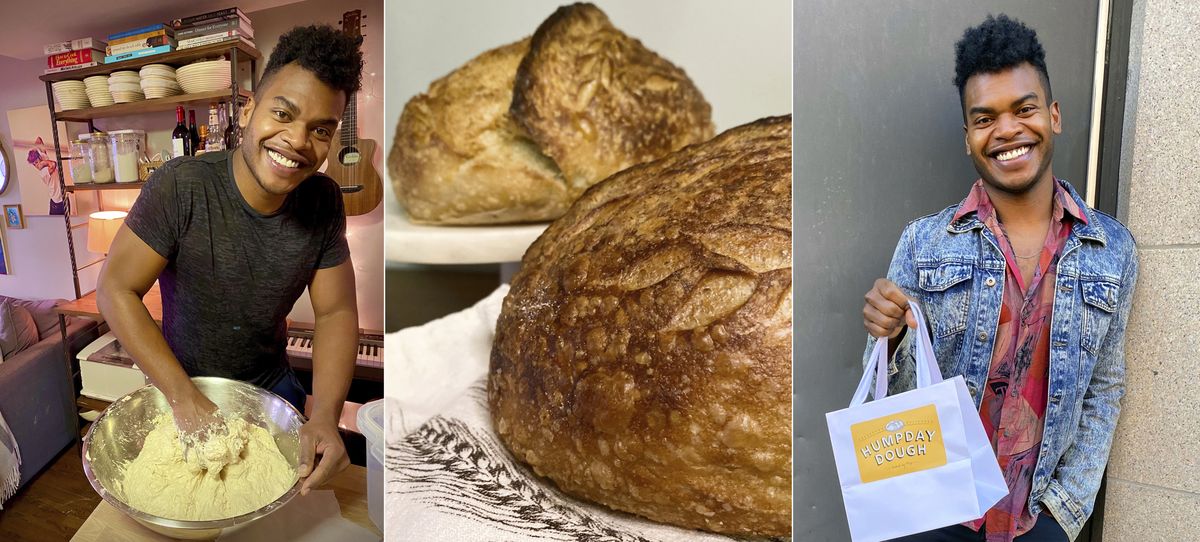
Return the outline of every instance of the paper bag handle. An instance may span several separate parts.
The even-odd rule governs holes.
[[[909,308],[913,312],[918,328],[908,331],[915,334],[913,350],[916,366],[917,388],[923,388],[944,381],[934,354],[931,340],[928,334],[923,314],[916,302],[910,299]],[[864,403],[871,386],[872,372],[875,373],[875,387],[873,397],[877,400],[887,396],[888,338],[881,338],[877,340],[863,375],[851,401],[850,406],[856,406]]]

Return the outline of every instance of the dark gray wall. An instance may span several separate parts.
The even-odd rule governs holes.
[[[901,230],[908,221],[962,200],[977,175],[964,151],[961,109],[953,80],[954,45],[966,27],[980,23],[988,14],[1006,13],[1035,28],[1045,48],[1054,96],[1060,103],[1064,132],[1055,141],[1054,173],[1082,190],[1086,183],[1087,144],[1098,2],[1094,0],[1034,1],[991,1],[919,0],[882,2],[867,0],[797,0],[794,6],[794,92],[795,288],[794,539],[806,541],[849,540],[823,413],[845,407],[861,372],[861,357],[866,336],[862,323],[863,294],[884,274]]]

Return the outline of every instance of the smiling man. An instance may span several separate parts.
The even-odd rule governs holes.
[[[317,172],[328,154],[332,136],[349,98],[359,88],[363,61],[355,41],[327,26],[298,27],[281,37],[269,60],[253,97],[247,101],[238,119],[243,135],[240,148],[175,159],[162,166],[145,185],[114,241],[98,282],[98,306],[117,337],[170,402],[180,431],[201,437],[222,429],[215,405],[200,393],[189,376],[218,376],[246,381],[279,394],[303,412],[307,395],[289,365],[285,352],[286,316],[307,286],[315,313],[311,418],[300,431],[302,492],[306,493],[349,465],[336,424],[353,374],[358,326],[354,276],[345,231],[342,197],[336,182]],[[162,329],[157,328],[141,299],[157,279],[160,283],[163,303]]]
[[[918,302],[928,316],[935,352],[944,377],[964,376],[1010,491],[979,520],[901,539],[909,541],[1067,541],[1075,538],[1092,511],[1107,460],[1124,390],[1124,331],[1138,271],[1134,243],[1129,231],[1112,217],[1089,208],[1069,183],[1053,176],[1054,137],[1061,132],[1062,117],[1052,93],[1043,50],[1034,31],[1002,14],[966,31],[956,47],[956,79],[964,119],[965,149],[980,176],[961,203],[912,222],[903,231],[888,272],[865,296],[864,324],[871,336],[866,352],[868,357],[876,340],[889,340],[891,385],[900,392],[913,386],[914,362],[907,326],[915,326],[908,301]]]

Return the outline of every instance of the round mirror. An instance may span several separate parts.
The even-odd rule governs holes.
[[[7,151],[2,142],[0,142],[0,194],[3,194],[7,189],[11,175],[10,171],[9,158]]]

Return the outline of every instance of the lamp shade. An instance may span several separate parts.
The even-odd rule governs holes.
[[[87,248],[91,253],[107,253],[112,242],[127,215],[125,211],[101,211],[90,214],[88,222],[89,228]]]

